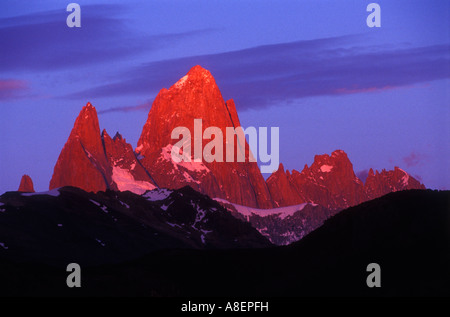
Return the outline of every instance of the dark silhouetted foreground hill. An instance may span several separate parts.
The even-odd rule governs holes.
[[[429,296],[450,295],[450,213],[449,206],[450,192],[413,190],[393,193],[345,210],[326,221],[324,225],[301,240],[289,246],[245,249],[175,249],[154,251],[139,259],[122,263],[82,268],[82,288],[70,289],[65,286],[65,268],[27,263],[18,264],[6,258],[0,262],[0,292],[4,295],[74,295],[185,296],[315,296],[319,295],[354,296],[380,295],[385,296]],[[373,261],[381,266],[381,288],[374,289],[366,286],[366,266]]]

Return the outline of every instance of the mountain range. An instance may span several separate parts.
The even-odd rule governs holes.
[[[213,198],[225,199],[231,203],[262,209],[287,206],[311,202],[333,210],[346,208],[391,192],[408,189],[425,189],[423,185],[403,170],[396,167],[394,171],[370,172],[365,184],[356,176],[352,165],[345,152],[341,150],[334,151],[331,155],[316,155],[313,163],[309,168],[306,164],[301,172],[284,170],[283,164],[265,181],[256,162],[249,162],[250,151],[247,141],[244,145],[234,144],[236,151],[239,146],[245,146],[245,162],[209,162],[205,161],[175,162],[171,156],[172,147],[178,140],[172,138],[172,131],[177,127],[187,127],[190,131],[194,130],[194,118],[202,119],[203,124],[201,134],[208,127],[217,127],[223,131],[228,127],[235,128],[241,126],[233,99],[225,102],[211,73],[199,66],[195,66],[183,77],[168,89],[163,88],[155,98],[135,150],[118,132],[112,139],[104,129],[101,133],[96,108],[89,102],[81,111],[55,165],[49,189],[65,186],[74,186],[89,191],[97,192],[109,189],[122,191],[127,190],[140,194],[148,190],[159,188],[177,189],[187,185]],[[193,134],[191,145],[196,141]]]
[[[223,131],[241,126],[233,99],[225,101],[211,73],[200,66],[196,66],[168,89],[163,88],[155,98],[135,149],[117,132],[112,138],[105,130],[101,131],[96,109],[90,102],[83,107],[75,121],[73,128],[57,160],[49,186],[50,190],[70,185],[94,193],[107,190],[126,191],[142,194],[155,188],[178,189],[188,186],[199,192],[219,201],[238,217],[245,207],[254,208],[241,218],[250,222],[275,244],[288,244],[299,239],[322,224],[324,220],[341,210],[384,195],[390,192],[412,189],[425,189],[424,185],[403,170],[397,167],[392,171],[370,171],[364,183],[356,176],[351,162],[344,151],[337,150],[330,154],[316,155],[311,166],[305,165],[301,172],[285,170],[282,163],[265,181],[256,162],[249,159],[252,154],[246,139],[242,145],[237,138],[233,145],[235,152],[244,149],[246,162],[225,162],[189,161],[174,162],[170,153],[178,140],[172,138],[172,131],[177,127],[185,127],[194,132],[194,119],[202,119],[202,134],[207,127],[217,127]],[[24,175],[19,191],[33,191],[31,178]],[[291,214],[286,218],[285,211],[288,206]],[[191,144],[196,143],[195,136],[191,134]],[[230,145],[223,139],[223,148]]]
[[[243,149],[245,162],[174,161],[172,151],[178,140],[171,137],[173,129],[180,126],[195,131],[194,118],[203,120],[202,132],[211,125],[223,130],[239,127],[240,123],[234,100],[224,100],[212,74],[199,66],[195,66],[169,89],[162,89],[155,99],[135,149],[119,132],[112,137],[105,130],[101,131],[96,109],[90,102],[82,108],[55,165],[48,192],[35,192],[31,176],[23,175],[18,191],[7,192],[0,196],[0,294],[8,296],[35,295],[196,296],[405,295],[448,295],[450,234],[448,211],[450,193],[426,190],[424,185],[399,167],[381,172],[370,170],[364,182],[356,176],[351,161],[343,150],[315,156],[313,163],[300,170],[286,171],[282,163],[265,181],[246,141],[236,139],[232,146],[236,152]],[[66,288],[64,267],[73,261],[83,266],[83,287],[77,290]],[[382,288],[371,289],[365,284],[367,263],[379,263],[383,271]],[[191,145],[197,142],[195,134],[191,136]],[[231,145],[223,139],[223,148]]]

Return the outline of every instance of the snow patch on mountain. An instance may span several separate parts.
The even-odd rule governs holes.
[[[195,220],[192,226],[193,229],[199,230],[199,228],[197,226],[198,223],[203,222],[204,219],[206,215],[206,211],[198,206],[197,204],[191,201],[191,204],[193,208],[197,210],[197,212]]]
[[[276,215],[282,220],[288,217],[294,215],[298,211],[303,210],[305,206],[310,203],[305,203],[297,205],[268,209],[261,209],[250,207],[240,205],[232,203],[224,199],[214,198],[214,200],[227,204],[233,205],[237,211],[242,214],[248,221],[250,216],[255,215],[262,217],[264,217],[272,215]]]
[[[89,201],[96,205],[100,207],[102,205],[98,202],[90,199]]]
[[[165,211],[167,211],[168,207],[170,206],[172,202],[171,202],[167,205],[165,204],[161,206],[161,209]]]
[[[206,236],[207,234],[212,232],[212,231],[201,229],[199,230],[202,232],[201,236],[201,240],[203,244],[206,244]]]
[[[119,200],[120,204],[128,209],[131,207],[127,204]]]
[[[94,159],[94,157],[88,150],[84,149],[84,150],[87,155],[89,159]]]
[[[401,181],[403,186],[408,186],[409,182],[409,174],[405,171],[400,168],[398,168],[400,171],[404,173],[404,176],[403,176]]]
[[[170,226],[173,227],[181,228],[183,227],[178,224],[174,223],[172,223],[167,221],[166,223]]]
[[[103,247],[105,246],[105,243],[99,239],[97,238],[94,239]]]
[[[166,199],[173,191],[166,189],[154,189],[152,190],[147,192],[143,195],[142,196],[146,198],[150,201],[157,201]]]
[[[188,78],[188,75],[185,75],[185,76],[178,80],[173,86],[178,89],[182,88],[186,82]]]
[[[102,204],[96,201],[90,199],[89,201],[91,202],[102,209],[105,213],[106,213],[110,212],[107,210],[107,206],[102,206]]]
[[[173,161],[172,156],[172,151],[173,145],[169,144],[162,149],[162,157],[167,161],[172,162],[172,163],[177,170],[178,166],[182,167],[187,170],[192,172],[199,173],[205,173],[210,172],[209,168],[206,167],[203,163],[204,162],[196,162],[194,161],[182,154],[183,158],[181,162],[177,162]]]
[[[140,195],[144,193],[148,190],[151,190],[157,188],[152,184],[145,181],[139,181],[135,180],[133,176],[129,170],[121,168],[117,166],[114,166],[113,169],[112,179],[116,184],[120,191],[127,191],[127,190]]]
[[[140,152],[144,146],[142,143],[141,146],[140,144],[137,148],[136,146],[135,153],[140,153]]]
[[[407,174],[406,173],[404,177],[403,175],[402,181],[402,185],[404,186],[407,186],[409,183],[409,175]]]
[[[320,168],[321,172],[330,172],[333,168],[333,166],[327,165],[322,165]]]

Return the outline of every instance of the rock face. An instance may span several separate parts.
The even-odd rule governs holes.
[[[21,192],[35,192],[32,180],[30,176],[25,174],[25,175],[22,176],[18,191]]]
[[[316,155],[313,163],[309,168],[305,166],[301,173],[294,170],[291,176],[291,181],[300,195],[308,202],[314,202],[332,210],[341,209],[356,205],[366,200],[362,182],[356,176],[353,170],[353,166],[344,151],[338,150],[333,152],[331,156],[326,154],[322,155]]]
[[[338,150],[329,155],[317,155],[310,167],[306,166],[302,171],[285,172],[282,163],[277,171],[272,174],[265,184],[256,162],[248,162],[249,155],[247,142],[244,143],[246,163],[228,162],[195,162],[192,150],[190,154],[191,162],[176,163],[172,160],[171,153],[173,146],[180,140],[171,138],[172,131],[177,127],[186,127],[190,132],[191,151],[195,146],[194,127],[194,119],[202,119],[201,135],[207,127],[219,127],[225,137],[226,127],[239,127],[240,123],[233,99],[225,102],[211,74],[199,66],[194,66],[189,73],[168,89],[162,89],[156,98],[149,113],[136,149],[144,157],[141,161],[144,167],[149,170],[159,187],[178,188],[187,185],[212,197],[225,199],[230,202],[251,207],[266,208],[289,206],[309,202],[319,204],[330,210],[340,210],[380,196],[394,190],[425,188],[410,176],[410,187],[401,186],[399,182],[404,175],[396,172],[385,175],[386,179],[395,178],[390,181],[381,177],[365,186],[361,180],[355,175],[352,164],[344,151]],[[201,136],[196,140],[201,142],[201,150],[209,140],[201,140]],[[225,152],[226,146],[225,139],[222,146]],[[239,145],[235,144],[236,152]]]
[[[409,189],[425,189],[425,186],[404,171],[396,167],[394,171],[382,171],[381,173],[370,171],[365,184],[355,175],[352,164],[343,150],[336,150],[332,154],[316,155],[313,163],[309,168],[306,164],[301,172],[294,170],[290,173],[284,170],[282,166],[266,180],[274,203],[278,206],[311,202],[321,205],[331,210],[341,210],[384,195],[391,192]]]
[[[365,184],[355,175],[352,164],[344,151],[338,150],[330,154],[316,155],[310,168],[306,164],[302,171],[285,171],[282,165],[265,181],[250,151],[246,139],[234,136],[235,130],[240,124],[234,100],[225,101],[211,73],[199,66],[195,66],[183,77],[168,89],[162,89],[154,101],[135,150],[117,133],[112,139],[104,129],[101,135],[96,109],[89,103],[82,109],[56,163],[50,185],[50,189],[66,186],[74,186],[89,191],[97,192],[108,189],[124,191],[128,190],[140,194],[155,187],[177,189],[188,186],[213,198],[223,199],[231,203],[261,209],[290,206],[305,203],[314,203],[334,212],[392,192],[407,189],[425,189],[423,185],[397,166],[394,171],[370,172]],[[186,158],[181,161],[174,160],[172,151]],[[207,153],[215,156],[213,161],[207,159]],[[227,130],[231,130],[231,139],[227,138]],[[238,161],[239,154],[243,154],[243,161]],[[228,152],[234,153],[230,161]]]
[[[181,79],[168,89],[162,89],[154,101],[141,134],[136,151],[144,157],[141,161],[144,167],[151,172],[154,179],[159,186],[173,189],[188,185],[195,189],[212,197],[222,198],[234,203],[261,208],[271,208],[273,204],[267,187],[256,162],[249,162],[250,153],[245,139],[240,142],[235,138],[233,150],[235,154],[239,151],[245,151],[245,162],[237,162],[236,156],[233,162],[226,162],[226,129],[240,126],[235,106],[232,100],[225,102],[218,87],[211,73],[199,66],[195,66]],[[223,162],[201,160],[201,162],[194,161],[195,141],[199,142],[202,150],[210,140],[202,140],[202,134],[208,127],[218,127],[223,135],[214,135],[211,139],[218,140],[223,149]],[[171,139],[172,131],[178,127],[186,127],[190,132],[191,147],[194,151],[182,154],[191,158],[192,162],[184,162],[176,163],[171,156],[172,147],[181,139]],[[195,138],[194,119],[201,119],[202,126]]]
[[[271,175],[267,180],[267,185],[275,206],[277,207],[294,205],[299,204],[305,202],[305,200],[298,192],[297,188],[291,184],[290,180],[291,176],[289,171],[285,172],[284,168],[282,163],[280,163],[278,170],[271,174]]]
[[[103,130],[102,137],[106,156],[112,170],[112,180],[118,190],[123,191],[128,190],[135,193],[141,193],[156,188],[149,174],[141,164],[135,155],[131,145],[118,133],[112,138],[107,134],[106,130]]]
[[[389,193],[403,190],[416,189],[426,189],[425,186],[406,172],[398,167],[395,167],[393,171],[387,171],[383,169],[380,174],[377,170],[374,174],[373,168],[369,170],[369,174],[366,180],[365,185],[365,190],[367,195],[367,199],[369,200],[377,198]]]
[[[49,188],[52,189],[64,186],[74,186],[90,192],[96,192],[111,189],[115,190],[119,189],[130,190],[140,193],[146,190],[155,188],[147,174],[139,164],[133,153],[131,146],[118,136],[114,140],[109,137],[105,130],[101,136],[96,109],[88,102],[78,116],[68,139],[62,150],[55,166]],[[127,169],[123,169],[125,165]]]
[[[64,186],[74,186],[85,190],[94,192],[101,191],[111,188],[112,182],[111,176],[112,172],[105,155],[100,134],[100,130],[96,110],[90,103],[88,103],[81,111],[75,122],[74,126],[67,141],[62,150],[55,166],[54,171],[49,188],[52,189]]]

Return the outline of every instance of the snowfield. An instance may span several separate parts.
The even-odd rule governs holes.
[[[127,190],[140,195],[144,193],[148,190],[151,190],[157,187],[152,184],[145,181],[139,181],[135,180],[133,176],[129,170],[121,168],[117,166],[113,166],[113,171],[112,180],[117,184],[119,191],[127,191]]]
[[[214,198],[216,201],[224,203],[233,205],[239,213],[243,215],[249,221],[249,217],[253,215],[257,215],[261,217],[264,217],[272,215],[277,215],[282,220],[294,214],[298,211],[302,211],[305,206],[310,203],[305,203],[297,205],[268,209],[261,209],[250,207],[240,205],[231,203],[226,200],[218,198]],[[316,204],[311,204],[314,206]]]
[[[164,189],[154,189],[145,193],[145,194],[141,196],[145,197],[147,200],[152,201],[157,201],[166,199],[173,191],[166,189],[162,188]]]

